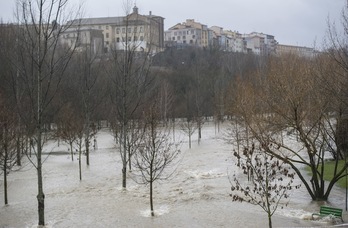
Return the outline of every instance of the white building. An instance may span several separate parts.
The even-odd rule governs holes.
[[[126,16],[120,17],[89,18],[87,18],[74,20],[74,24],[82,28],[95,29],[101,30],[104,37],[104,42],[105,52],[108,52],[114,49],[119,50],[125,50],[126,48],[131,48],[137,51],[148,51],[154,53],[164,50],[164,40],[163,36],[164,32],[164,19],[163,17],[152,15],[151,11],[148,15],[140,15],[138,12],[138,8],[135,6],[132,13]]]

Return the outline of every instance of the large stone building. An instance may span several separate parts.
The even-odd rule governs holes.
[[[162,51],[164,47],[164,18],[159,16],[152,15],[151,11],[148,16],[139,14],[137,6],[135,6],[132,13],[126,16],[120,17],[89,18],[78,19],[73,21],[73,25],[80,30],[88,29],[101,30],[103,35],[104,43],[104,52],[109,52],[112,50],[125,50],[126,48],[130,48],[136,51],[144,51],[154,53]]]

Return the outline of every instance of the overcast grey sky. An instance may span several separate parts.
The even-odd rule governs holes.
[[[312,47],[315,41],[317,46],[321,46],[324,37],[327,29],[327,17],[339,23],[341,11],[345,4],[345,0],[169,0],[136,0],[136,4],[139,9],[139,14],[148,14],[150,10],[155,15],[161,16],[165,18],[165,29],[189,19],[193,19],[209,26],[217,25],[226,29],[239,31],[241,33],[249,33],[254,31],[274,35],[276,40],[282,44],[286,44]],[[125,14],[124,5],[125,0],[84,0],[84,5],[85,17],[95,17],[122,16]],[[6,22],[13,19],[13,14],[16,0],[0,0],[0,17]],[[68,0],[74,4],[79,4],[80,0]]]

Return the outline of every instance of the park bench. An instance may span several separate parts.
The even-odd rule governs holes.
[[[312,214],[312,218],[314,218],[314,216],[318,216],[322,217],[331,215],[332,216],[340,218],[342,221],[343,223],[342,212],[344,210],[337,208],[336,208],[325,206],[321,206],[320,208],[320,212],[318,213],[314,213]]]

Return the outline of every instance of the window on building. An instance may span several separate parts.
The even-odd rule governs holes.
[[[143,41],[144,40],[143,36],[140,36],[140,41]]]
[[[109,41],[106,41],[106,45],[109,45]]]
[[[132,29],[130,28],[127,29],[129,34],[130,32],[131,34]]]
[[[133,40],[135,41],[138,41],[138,37],[136,36],[135,35]]]
[[[186,40],[183,40],[183,43],[186,44]]]
[[[190,40],[190,44],[193,44],[193,40]]]
[[[128,37],[128,41],[130,42],[131,41],[131,37]]]
[[[175,40],[175,37],[172,37],[172,40]]]
[[[183,36],[183,40],[187,39],[186,38],[186,36]]]
[[[118,36],[116,39],[117,44],[118,43],[120,42],[120,38]]]
[[[192,35],[193,40],[195,37],[195,35]]]

